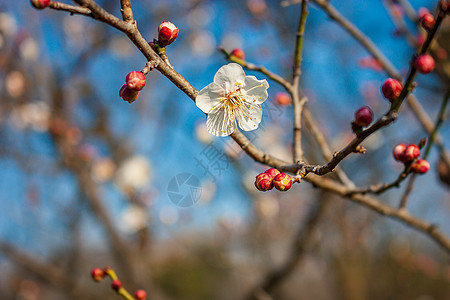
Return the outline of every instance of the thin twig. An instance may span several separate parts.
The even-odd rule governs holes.
[[[292,85],[292,95],[294,113],[293,132],[293,162],[298,162],[303,160],[303,153],[301,137],[301,119],[303,107],[307,99],[306,97],[300,98],[299,91],[299,82],[301,71],[302,54],[303,46],[304,34],[307,16],[308,14],[307,1],[303,0],[301,5],[301,9],[298,28],[297,30],[296,37],[294,60],[293,76]]]
[[[257,71],[265,75],[270,79],[278,83],[284,87],[287,91],[292,91],[292,86],[289,82],[279,75],[276,74],[269,70],[263,66],[256,66],[256,65],[243,60],[231,55],[230,53],[223,48],[218,46],[218,50],[222,52],[226,57],[229,60],[237,63],[249,70]]]
[[[122,17],[125,22],[134,22],[133,16],[133,12],[131,8],[131,5],[130,0],[120,0]]]
[[[53,9],[62,11],[66,11],[72,14],[76,14],[83,15],[90,17],[91,17],[91,11],[89,8],[78,6],[71,5],[55,1],[51,1],[49,7]]]
[[[370,186],[371,187],[355,189],[350,191],[349,190],[349,194],[353,194],[357,193],[364,194],[369,193],[376,194],[380,194],[394,187],[399,187],[401,182],[405,180],[408,176],[410,173],[410,165],[406,166],[403,172],[397,177],[397,179],[390,183],[382,183]]]

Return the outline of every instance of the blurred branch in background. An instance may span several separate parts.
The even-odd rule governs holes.
[[[392,165],[387,154],[398,140],[416,141],[424,136],[416,122],[428,132],[428,143],[421,157],[438,162],[430,148],[435,144],[441,158],[438,171],[443,184],[450,166],[445,146],[449,130],[445,122],[448,94],[442,101],[441,90],[448,91],[447,52],[448,20],[437,6],[436,26],[425,35],[414,7],[407,1],[370,2],[365,9],[353,3],[332,3],[328,1],[282,1],[282,5],[300,4],[286,9],[277,1],[254,0],[240,1],[77,1],[72,5],[51,0],[49,10],[36,12],[26,3],[3,3],[0,8],[0,113],[0,203],[3,213],[0,223],[0,265],[3,277],[0,293],[9,299],[95,299],[113,297],[110,282],[93,283],[88,272],[94,268],[114,269],[127,291],[125,299],[139,298],[133,292],[145,288],[150,299],[292,299],[304,294],[316,299],[382,299],[449,298],[448,188],[427,174],[416,181],[413,173],[403,193],[399,190],[412,165]],[[207,132],[203,114],[185,96],[195,101],[199,88],[208,84],[223,61],[215,50],[218,46],[226,59],[270,80],[269,98],[262,106],[264,117],[257,131],[232,133],[231,138],[216,139]],[[407,83],[384,116],[380,93],[359,92],[357,86],[384,80],[375,71],[381,71]],[[295,183],[287,193],[257,191],[254,186],[254,176],[269,166],[291,173]],[[147,85],[131,105],[120,100],[118,93],[127,72],[141,69]],[[412,50],[423,54],[429,47],[436,63],[436,71],[415,84],[416,66],[410,65]],[[351,131],[352,108],[366,100],[380,118],[369,127]],[[179,27],[178,39],[170,45],[159,42],[158,25],[169,20]],[[435,243],[424,242],[422,235],[414,235],[376,215],[395,219],[433,239]],[[372,56],[373,70],[359,70],[355,66],[363,48]],[[404,97],[418,122],[399,109]],[[174,200],[174,196],[192,200],[187,207]],[[277,100],[277,91],[286,94],[288,101]],[[414,44],[417,28],[424,42]],[[386,8],[395,24],[385,23]],[[435,123],[431,119],[438,107],[433,101],[441,104]],[[355,41],[335,30],[341,26]],[[365,17],[380,20],[377,24],[363,22]],[[393,26],[403,34],[390,37]],[[236,57],[230,49],[241,50],[243,57]],[[184,185],[186,176],[199,182]],[[406,38],[410,45],[398,43],[398,37]],[[410,20],[397,13],[401,6]],[[386,43],[375,43],[381,33]],[[204,159],[218,158],[207,165]],[[325,15],[336,22],[324,22]],[[388,182],[386,186],[373,185],[378,182]],[[391,62],[403,64],[398,70]],[[430,9],[439,1],[429,1]]]

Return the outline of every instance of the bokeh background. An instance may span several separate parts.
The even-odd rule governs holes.
[[[26,1],[0,1],[0,299],[120,299],[109,287],[109,282],[94,283],[88,274],[92,268],[108,265],[114,268],[130,292],[138,288],[145,288],[152,299],[244,299],[283,263],[292,266],[292,271],[270,289],[273,299],[448,299],[450,295],[450,268],[447,254],[426,236],[333,195],[316,189],[306,183],[296,184],[287,194],[274,191],[260,193],[253,187],[254,176],[266,168],[249,159],[229,138],[215,138],[206,132],[204,114],[179,90],[157,71],[149,73],[146,86],[135,103],[127,104],[117,94],[128,72],[142,69],[147,61],[123,34],[91,19],[48,9],[38,12]],[[227,62],[217,47],[244,49],[247,59],[290,79],[295,35],[300,9],[298,4],[282,8],[279,1],[250,0],[244,1],[171,0],[167,1],[131,1],[140,32],[150,41],[157,36],[157,26],[168,19],[180,28],[178,39],[166,49],[172,65],[198,90],[210,83],[216,71]],[[308,103],[335,151],[352,139],[350,123],[357,108],[368,104],[378,117],[389,108],[379,89],[386,76],[370,58],[365,50],[312,3],[306,26],[301,84],[309,99]],[[405,16],[401,8],[386,1],[330,1],[372,40],[404,75],[416,46],[393,24],[392,15],[404,18],[410,33],[418,39],[423,32]],[[403,168],[391,158],[391,149],[398,143],[415,143],[427,135],[405,106],[396,123],[372,136],[363,144],[368,150],[367,155],[352,155],[341,164],[353,181],[362,186],[394,180]],[[430,156],[431,170],[417,180],[409,205],[411,213],[440,226],[443,232],[450,236],[450,192],[444,174],[438,175],[438,154],[434,148]],[[292,107],[277,104],[276,96],[283,88],[270,80],[269,98],[263,105],[263,120],[258,130],[246,135],[268,153],[284,159],[291,158],[292,128]],[[434,120],[447,88],[439,73],[419,77],[415,94]],[[438,52],[441,66],[447,62],[449,18],[443,25]],[[323,163],[317,145],[306,132],[304,142],[306,155],[311,162]],[[397,205],[405,185],[379,196],[386,203]],[[415,10],[424,7],[433,12],[437,0],[410,1]],[[311,224],[311,215],[323,209],[308,239],[299,241]],[[119,1],[99,1],[104,8],[119,16]],[[176,205],[170,192],[193,199],[192,205]],[[298,260],[289,260],[300,241],[303,252]],[[190,185],[177,181],[179,190],[173,186],[183,173],[193,180]],[[450,135],[449,123],[444,123],[441,133],[446,144]]]

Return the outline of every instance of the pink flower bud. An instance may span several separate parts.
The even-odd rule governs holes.
[[[269,175],[272,179],[277,175],[280,174],[280,171],[274,168],[269,168],[271,169],[266,170],[264,173]]]
[[[131,71],[133,72],[128,73],[126,77],[126,83],[128,87],[129,88],[135,91],[139,91],[143,89],[146,83],[146,79],[143,73],[139,71]]]
[[[232,50],[231,55],[236,57],[237,58],[244,60],[245,60],[245,54],[243,50],[239,48]]]
[[[134,102],[137,98],[139,94],[139,92],[131,89],[126,85],[128,84],[124,84],[120,90],[119,92],[119,96],[125,101],[126,101],[130,103]]]
[[[429,13],[429,10],[428,9],[424,7],[420,7],[418,10],[418,16],[420,20],[425,14]]]
[[[105,274],[104,270],[103,270],[99,268],[94,268],[91,273],[91,275],[94,281],[98,282],[102,280],[104,278]]]
[[[424,13],[420,19],[422,26],[428,31],[432,30],[435,24],[435,20],[433,16],[429,13]]]
[[[32,6],[37,9],[43,9],[49,6],[50,4],[50,0],[32,0],[30,1]]]
[[[283,106],[288,106],[292,104],[292,100],[289,94],[284,92],[280,92],[276,94],[275,98],[278,105]]]
[[[273,180],[273,184],[276,189],[280,191],[286,191],[290,189],[292,185],[292,180],[290,176],[284,173],[279,173],[281,174],[276,175],[274,179]]]
[[[158,28],[158,42],[161,47],[165,47],[171,44],[177,38],[179,31],[179,29],[172,23],[167,21],[161,23]]]
[[[383,84],[381,89],[383,94],[385,98],[392,102],[399,96],[403,88],[402,84],[397,80],[392,78],[387,78]]]
[[[373,111],[367,106],[363,106],[355,112],[355,119],[354,123],[359,126],[364,127],[365,127],[372,123],[373,119]]]
[[[135,294],[135,296],[136,300],[146,300],[147,296],[147,293],[143,290],[137,290]]]
[[[120,290],[119,289],[123,286],[122,285],[121,281],[117,280],[113,280],[111,285],[112,289],[116,291],[116,292]]]
[[[405,161],[412,161],[418,157],[420,156],[420,151],[419,147],[413,144],[412,144],[408,146],[407,146],[404,153],[404,157]]]
[[[450,4],[448,0],[440,0],[439,4],[440,8],[444,13],[449,14],[450,12]]]
[[[258,190],[263,191],[267,191],[272,189],[273,187],[272,180],[273,180],[271,176],[265,173],[261,173],[256,176],[255,185]]]
[[[405,144],[399,144],[395,146],[393,150],[393,155],[395,159],[396,160],[401,162],[405,162],[405,152],[406,148],[407,148]]]
[[[423,174],[427,172],[429,170],[430,166],[429,162],[426,160],[422,159],[418,159],[412,163],[411,166],[411,172],[419,174]]]
[[[414,61],[414,66],[419,72],[423,74],[427,74],[433,71],[435,66],[435,64],[434,60],[432,56],[427,54],[425,54],[418,56]]]

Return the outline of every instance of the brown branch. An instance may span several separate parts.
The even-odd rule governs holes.
[[[131,23],[134,22],[133,16],[133,12],[131,6],[130,0],[120,0],[122,17],[123,21]]]
[[[83,15],[90,17],[92,17],[91,12],[91,10],[85,7],[76,6],[63,3],[55,1],[51,1],[49,7],[53,9],[62,11],[66,11],[72,14],[76,14]]]
[[[353,201],[359,203],[379,213],[401,221],[418,230],[426,233],[450,253],[450,241],[439,231],[435,225],[427,223],[409,215],[406,211],[398,211],[366,195],[355,194],[347,197]],[[125,32],[133,42],[149,61],[155,61],[159,64],[155,67],[189,97],[194,101],[198,91],[178,73],[160,59],[156,53],[151,48],[136,28],[122,27],[123,20],[118,20],[121,25],[117,26],[111,25]],[[279,168],[280,171],[295,172],[304,166],[298,164],[289,166],[286,162],[272,157],[263,152],[255,147],[242,133],[237,130],[231,136],[249,156],[261,163]],[[315,186],[335,193],[344,197],[348,195],[348,187],[322,177],[318,177],[311,174],[304,178]],[[100,11],[97,6],[91,1],[74,0],[78,3],[83,3],[95,13],[97,18],[109,24],[110,19],[103,16],[98,16]],[[386,122],[391,122],[389,117],[381,117],[374,125],[363,131],[363,135],[370,135],[378,126],[382,125]],[[350,145],[350,148],[354,143],[355,139]],[[312,0],[316,2],[323,2],[316,0]]]
[[[351,195],[357,193],[364,194],[369,193],[376,194],[380,194],[392,188],[397,187],[397,189],[400,185],[400,183],[406,179],[410,173],[410,165],[405,167],[404,171],[397,177],[397,179],[390,183],[381,183],[365,188],[360,188],[352,190],[349,191],[349,195]]]
[[[295,48],[292,87],[291,95],[292,97],[294,111],[293,134],[293,162],[300,162],[303,158],[303,153],[301,135],[301,119],[303,107],[307,99],[306,97],[300,98],[299,91],[299,86],[301,70],[301,66],[303,46],[304,34],[306,24],[306,20],[308,13],[307,1],[303,0],[301,5],[301,9],[300,14],[299,23],[296,35],[296,41]]]
[[[74,282],[67,276],[66,272],[57,266],[51,264],[28,254],[4,241],[0,241],[0,252],[10,259],[10,260],[24,269],[36,275],[43,280],[56,287],[65,290],[69,290],[73,288]]]
[[[73,0],[82,7],[89,9],[92,12],[88,15],[90,17],[110,25],[115,28],[121,31],[126,33],[131,32],[136,29],[135,25],[124,21],[109,13],[93,1],[91,0]]]
[[[278,83],[282,86],[289,92],[291,93],[293,88],[291,84],[286,80],[282,77],[274,73],[263,66],[256,66],[256,65],[233,56],[223,48],[218,46],[218,50],[222,52],[229,61],[232,61],[237,63],[249,70],[257,71],[265,75],[270,79]]]
[[[444,249],[450,254],[450,240],[443,234],[439,231],[437,226],[423,221],[410,215],[406,210],[397,210],[387,205],[380,202],[371,196],[358,194],[349,195],[350,189],[343,185],[324,177],[320,177],[313,174],[310,174],[303,179],[314,185],[316,187],[330,191],[345,198],[347,198],[354,202],[358,203],[382,215],[384,215],[399,221],[413,228],[426,234],[438,243]],[[297,169],[292,165],[287,165],[284,161],[274,158],[257,148],[241,133],[238,131],[230,135],[241,147],[245,152],[257,162],[277,168],[283,172],[292,172],[292,168]]]
[[[310,209],[308,216],[304,223],[300,226],[292,245],[289,255],[282,265],[270,271],[256,288],[255,287],[246,299],[252,300],[253,299],[258,299],[257,297],[262,291],[271,295],[277,286],[295,270],[301,262],[308,247],[311,248],[311,242],[318,225],[323,217],[327,207],[331,202],[324,199],[319,199],[318,203]]]

